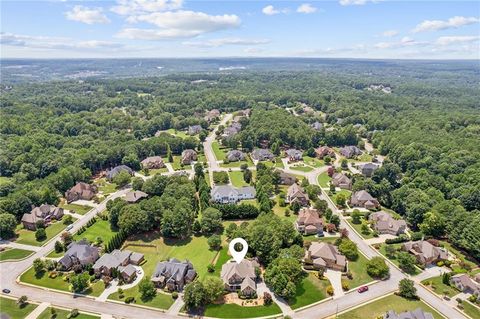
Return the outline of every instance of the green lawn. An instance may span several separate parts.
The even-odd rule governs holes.
[[[94,183],[98,187],[98,191],[102,193],[105,197],[112,193],[114,193],[117,189],[117,185],[114,183],[107,182],[105,178],[100,178],[102,179],[95,180]]]
[[[83,205],[71,204],[60,204],[60,208],[61,207],[67,210],[71,211],[71,213],[76,213],[82,215],[86,214],[89,211],[93,209],[92,207]]]
[[[181,170],[185,168],[183,166],[182,168],[181,161],[181,156],[177,155],[173,156],[173,161],[172,166],[174,170]]]
[[[77,234],[73,236],[74,240],[80,240],[85,238],[91,242],[96,242],[97,237],[101,237],[103,239],[103,243],[107,243],[117,232],[116,230],[111,230],[109,220],[103,220],[97,217],[96,221],[93,225],[89,227],[82,233],[78,235]]]
[[[450,297],[457,295],[457,294],[461,292],[454,287],[455,286],[450,286],[443,283],[442,280],[442,276],[439,276],[435,277],[429,278],[421,282],[425,285],[435,292],[437,294],[441,296],[446,295]]]
[[[297,218],[297,215],[294,214],[292,210],[290,213],[290,216],[285,216],[285,209],[286,211],[287,207],[281,207],[279,204],[279,202],[280,198],[278,194],[275,198],[275,202],[276,202],[275,206],[273,208],[273,212],[280,217],[289,221],[293,223]]]
[[[22,259],[34,253],[33,251],[26,250],[14,248],[13,249],[7,248],[7,249],[1,252],[0,253],[0,261],[13,260],[14,260]]]
[[[43,240],[37,241],[35,237],[35,232],[27,229],[23,229],[23,225],[19,225],[17,232],[18,238],[14,241],[17,243],[36,246],[41,246],[53,237],[54,237],[61,232],[67,227],[62,221],[58,221],[51,224],[47,227],[45,229],[47,237]],[[77,219],[72,217],[72,221],[75,222]]]
[[[212,144],[212,148],[214,152],[215,156],[218,161],[223,161],[226,157],[226,148],[220,146],[220,144],[216,141],[215,140]]]
[[[462,304],[464,308],[464,312],[469,316],[472,318],[480,318],[480,308],[467,301],[464,301]]]
[[[467,264],[473,269],[478,267],[478,265],[474,262],[466,258],[468,257],[459,250],[455,248],[449,243],[445,241],[441,241],[440,243],[449,251],[454,254],[455,254],[455,256],[463,262]]]
[[[124,298],[120,299],[118,293],[116,292],[109,296],[109,299],[120,301],[122,301],[129,297],[135,297],[135,304],[147,306],[167,310],[174,302],[174,301],[171,295],[160,292],[158,292],[154,298],[145,302],[141,300],[141,295],[138,289],[138,285],[134,287],[126,290],[124,290]]]
[[[398,267],[399,267],[399,263],[395,256],[387,256],[386,249],[387,244],[383,243],[380,246],[379,252],[386,257],[391,261]],[[419,268],[415,267],[415,271],[409,275],[416,275],[421,273],[421,271]],[[401,248],[402,244],[389,244],[391,245],[397,249],[399,249]]]
[[[227,245],[223,245],[225,246],[220,250],[219,255],[216,261],[215,266],[215,271],[212,273],[207,273],[208,276],[212,276],[219,277],[220,275],[221,269],[223,265],[231,259],[231,257],[228,253],[228,247]]]
[[[21,308],[16,304],[16,299],[12,299],[3,297],[0,297],[0,313],[2,314],[2,318],[3,318],[3,314],[7,314],[9,318],[14,319],[23,319],[37,307],[37,305],[33,304],[30,303]]]
[[[420,308],[427,312],[431,313],[435,319],[445,319],[440,314],[423,302],[419,300],[408,300],[395,295],[390,295],[388,296],[342,314],[337,317],[339,319],[368,319],[383,318],[383,315],[389,310],[394,310],[396,313],[414,310]]]
[[[150,169],[149,171],[149,175],[152,176],[154,175],[168,172],[168,168],[164,167],[165,168],[155,169]]]
[[[348,159],[347,158],[348,162],[353,162],[351,163],[358,162],[371,162],[373,158],[373,156],[369,154],[364,151],[361,155],[354,159]]]
[[[275,159],[275,163],[271,161],[263,161],[262,163],[266,164],[265,165],[265,166],[270,167],[281,168],[285,168],[283,163],[281,157],[276,157]]]
[[[56,314],[55,319],[66,319],[70,312],[71,311],[63,310],[65,309],[53,308],[56,310]],[[39,319],[50,319],[51,317],[51,307],[50,307],[46,309],[36,318]],[[99,316],[87,315],[89,314],[82,313],[78,313],[80,314],[74,318],[79,319],[91,319],[100,318]]]
[[[368,259],[359,252],[359,258],[355,261],[348,261],[348,270],[353,274],[353,279],[348,279],[346,277],[342,277],[343,279],[347,279],[349,284],[349,290],[366,284],[374,280],[366,271],[366,266]]]
[[[346,220],[350,226],[351,226],[365,239],[369,239],[374,237],[373,235],[373,231],[369,226],[369,231],[371,231],[367,234],[362,232],[361,227],[362,229],[362,224],[356,224],[352,223],[351,219],[346,219]],[[364,221],[364,218],[361,218],[361,221]]]
[[[326,172],[324,172],[318,176],[318,181],[319,185],[323,188],[325,188],[329,187],[329,183],[331,179]]]
[[[241,171],[230,171],[232,172],[228,172],[228,174],[230,178],[231,183],[236,187],[248,186],[250,184],[248,184],[244,181],[243,174]]]
[[[303,156],[303,161],[308,165],[317,168],[324,166],[325,164],[323,160],[320,160],[316,158],[307,156]]]
[[[60,253],[55,252],[55,250],[53,250],[45,257],[50,258],[55,258],[64,257],[62,256],[66,253],[64,251],[58,252]]]
[[[307,277],[306,275],[296,287],[296,296],[288,301],[292,309],[296,309],[319,301],[327,297],[326,288],[330,283],[327,279],[321,280],[316,277],[313,273],[309,273]]]
[[[181,138],[184,139],[188,137],[194,137],[198,139],[198,134],[196,135],[188,135],[185,131],[177,130],[176,130],[172,128],[164,131],[162,131],[170,134]]]
[[[280,314],[281,310],[276,303],[272,303],[271,305],[267,306],[242,306],[235,304],[208,304],[203,315],[209,317],[222,318],[249,318],[270,316]]]
[[[342,189],[339,191],[337,191],[333,194],[330,197],[335,204],[337,203],[336,200],[337,196],[340,194],[344,194],[346,199],[346,203],[348,206],[348,200],[350,199],[351,195],[352,192],[348,190]]]
[[[289,167],[293,170],[295,170],[303,172],[309,172],[313,170],[315,168],[313,168],[309,166],[298,164],[297,165],[291,166]]]

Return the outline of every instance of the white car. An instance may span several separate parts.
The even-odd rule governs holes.
[[[66,228],[67,231],[71,230],[73,227],[73,225],[68,225]]]

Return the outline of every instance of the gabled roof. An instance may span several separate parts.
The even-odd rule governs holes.
[[[195,271],[192,264],[188,261],[179,262],[181,261],[173,258],[168,261],[159,262],[157,265],[155,270],[152,276],[152,280],[159,279],[163,276],[167,281],[172,280],[178,282],[185,278],[188,274],[188,276],[196,275]]]
[[[319,214],[317,210],[312,208],[302,208],[299,212],[299,214],[297,220],[298,223],[308,225],[314,225],[323,224],[323,221],[321,217],[319,217]]]
[[[246,194],[250,195],[255,196],[256,192],[254,187],[250,186],[246,186],[238,188],[236,188],[230,185],[218,185],[213,187],[211,191],[211,195],[212,197],[216,197],[217,195],[221,197],[240,196]]]
[[[161,156],[150,156],[141,161],[141,164],[145,165],[151,163],[163,163],[163,160]]]
[[[361,190],[356,192],[351,196],[355,198],[359,201],[375,201],[377,200],[368,193],[368,192],[364,190]]]
[[[346,266],[346,259],[344,255],[341,255],[336,246],[328,243],[320,242],[313,242],[309,248],[312,259],[320,258],[326,260],[334,260],[336,264],[342,266]]]
[[[148,194],[145,193],[137,190],[138,191],[129,191],[125,196],[125,200],[130,203],[134,203],[141,199],[148,197]]]
[[[107,171],[106,175],[107,179],[112,179],[118,174],[122,171],[126,171],[131,175],[133,175],[133,170],[129,167],[125,165],[119,165],[108,171]]]
[[[308,198],[308,196],[304,191],[302,187],[295,183],[288,188],[287,193],[287,197],[290,198]]]
[[[255,261],[252,261],[247,259],[243,259],[240,263],[233,261],[228,262],[223,265],[220,276],[225,283],[229,283],[230,279],[233,277],[237,277],[242,279],[242,280],[248,277],[253,279],[256,278],[255,269],[258,265]]]

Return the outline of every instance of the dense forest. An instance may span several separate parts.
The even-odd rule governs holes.
[[[0,187],[0,213],[13,213],[18,219],[34,205],[58,202],[59,195],[79,181],[85,181],[100,171],[121,163],[130,164],[153,154],[166,155],[168,146],[175,155],[187,148],[200,147],[198,140],[191,138],[183,139],[166,134],[154,135],[158,130],[181,129],[193,124],[207,125],[202,116],[206,110],[217,108],[224,112],[231,112],[247,108],[254,110],[237,138],[238,144],[255,146],[279,144],[306,149],[323,145],[340,146],[358,143],[360,136],[369,139],[382,155],[388,155],[388,163],[370,179],[356,181],[380,199],[383,204],[404,215],[412,226],[436,237],[448,236],[453,243],[480,259],[480,117],[478,77],[479,67],[473,64],[467,67],[445,62],[440,66],[420,64],[403,65],[359,64],[349,70],[344,65],[311,71],[246,71],[230,73],[179,73],[156,77],[117,79],[92,79],[13,84],[2,88],[0,99],[0,175],[8,178]],[[302,102],[325,115],[321,116],[303,113],[296,117],[285,109],[297,108]],[[324,122],[334,129],[315,131],[309,126],[315,121]],[[392,94],[366,89],[378,83],[392,88]]]

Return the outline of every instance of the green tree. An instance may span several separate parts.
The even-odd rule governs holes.
[[[140,281],[138,288],[139,291],[141,296],[141,300],[144,302],[152,300],[156,295],[156,289],[153,283],[150,279],[146,278],[145,278]]]
[[[222,214],[218,209],[211,207],[209,207],[202,212],[202,217],[200,222],[201,226],[201,231],[204,233],[209,234],[207,233],[212,233],[222,228]]]
[[[407,273],[411,274],[415,272],[415,265],[416,261],[415,257],[407,252],[399,252],[396,256],[397,259],[399,263],[399,267],[404,271]]]
[[[417,290],[414,285],[414,282],[409,279],[405,278],[399,281],[399,290],[398,294],[403,297],[409,299],[417,299]]]
[[[218,299],[219,297],[223,295],[224,289],[224,284],[222,280],[220,278],[216,277],[211,277],[209,278],[204,280],[203,283],[205,291],[205,296],[206,302],[211,303]]]
[[[204,306],[207,300],[207,293],[205,288],[203,282],[197,280],[188,284],[184,288],[184,293],[183,297],[185,304],[185,306],[188,311],[192,311],[198,309],[203,306]]]
[[[353,241],[346,239],[342,239],[342,240],[339,246],[339,251],[344,255],[350,260],[356,260],[358,257],[358,250],[357,246]]]
[[[221,239],[220,235],[219,235],[213,234],[215,235],[210,236],[207,241],[208,245],[209,245],[210,249],[215,250],[219,250],[221,247]]]
[[[148,214],[137,205],[127,205],[121,209],[120,215],[118,223],[119,228],[124,231],[128,234],[132,234],[139,233],[146,231],[152,228],[152,224]]]
[[[351,215],[353,225],[354,224],[360,224],[361,222],[361,217],[363,216],[358,209],[354,209]]]
[[[122,187],[130,183],[132,177],[131,176],[126,170],[123,170],[121,171],[113,177],[113,181],[118,187]]]
[[[382,257],[374,257],[367,262],[367,267],[366,265],[367,272],[369,275],[375,278],[384,278],[388,276],[389,274],[389,268]]]
[[[55,244],[55,248],[54,248],[56,253],[59,253],[64,251],[64,247],[62,243],[60,241],[56,241]]]
[[[144,180],[140,177],[134,177],[132,180],[132,189],[135,190],[142,190],[143,184],[144,184]]]
[[[44,272],[45,270],[45,265],[44,261],[39,258],[36,258],[33,262],[33,268],[35,272],[35,274],[40,274]]]
[[[346,203],[346,198],[345,194],[341,193],[339,193],[338,195],[337,193],[335,200],[336,198],[336,204],[340,207],[345,207]]]
[[[186,199],[181,199],[183,200],[178,201],[172,209],[166,209],[163,214],[162,221],[162,232],[164,236],[168,237],[181,238],[185,238],[190,236],[192,232],[192,225],[194,222],[194,216],[193,211],[191,206]]]
[[[47,238],[47,236],[46,232],[44,228],[38,228],[35,233],[35,237],[37,241],[41,241]]]
[[[8,239],[14,236],[17,222],[15,216],[11,214],[7,213],[0,213],[0,238]]]
[[[295,294],[297,284],[301,281],[303,273],[301,264],[296,258],[290,257],[278,257],[268,266],[265,272],[265,282],[273,288],[274,293],[286,299],[292,298]]]
[[[89,277],[90,279],[88,272],[84,272],[77,275],[72,275],[70,278],[70,282],[72,289],[72,291],[77,292],[81,292],[88,288],[89,284]]]

